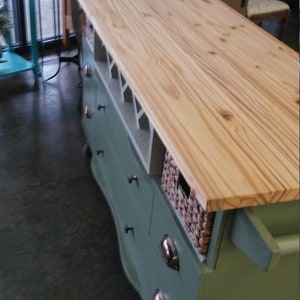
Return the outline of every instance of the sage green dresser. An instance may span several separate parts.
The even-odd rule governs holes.
[[[122,263],[129,280],[143,299],[196,300],[299,299],[299,212],[298,163],[297,104],[297,67],[290,68],[297,60],[293,51],[265,33],[222,3],[205,1],[128,1],[79,1],[86,16],[82,42],[83,98],[83,115],[82,122],[91,154],[91,166],[95,179],[106,197],[115,221]],[[189,31],[202,26],[219,34],[219,41],[215,44],[199,34],[199,48],[189,49],[188,38]],[[262,41],[258,49],[248,49],[258,56],[257,61],[240,45],[241,32],[245,26],[249,34],[247,38]],[[237,164],[226,170],[226,161],[218,160],[231,146],[235,149],[235,134],[241,139],[236,157]],[[159,31],[159,22],[181,15],[182,31],[169,25],[174,21],[168,20]],[[209,143],[205,131],[225,139],[219,144]],[[187,66],[182,69],[181,59],[176,59],[179,45],[183,45],[182,60]],[[170,30],[170,40],[153,38],[160,35],[165,37],[164,26]],[[221,47],[231,47],[237,52],[219,54]],[[216,109],[217,118],[211,121],[205,114]],[[231,26],[231,36],[222,34],[222,26]],[[194,21],[194,14],[199,15],[199,22],[189,29],[189,20]],[[219,166],[215,172],[215,180],[208,175],[214,164]],[[220,188],[228,178],[235,183],[231,187]],[[189,93],[198,98],[196,107],[189,101]],[[276,83],[271,84],[270,76],[273,69],[277,74]],[[274,159],[270,166],[268,151],[264,149],[270,146]],[[246,66],[235,66],[236,61],[245,60],[251,63]],[[216,17],[222,12],[228,15],[230,22]],[[161,47],[169,47],[171,51],[158,55]],[[229,130],[221,133],[217,131],[221,123]],[[185,85],[185,80],[190,80],[187,92],[179,84]],[[213,90],[221,99],[213,99],[209,89]],[[254,114],[266,116],[264,120],[254,118]],[[209,187],[215,182],[220,182],[211,192]],[[273,146],[279,139],[285,139],[281,145]],[[287,98],[280,113],[282,97]],[[205,26],[200,16],[207,14]],[[241,172],[241,177],[234,174],[237,167]],[[281,79],[285,88],[276,87]],[[281,166],[277,159],[285,162],[286,168]],[[274,101],[273,88],[279,95]],[[235,71],[248,78],[238,78]],[[256,103],[257,107],[250,106],[248,100]],[[217,75],[229,73],[221,80]],[[250,185],[255,192],[247,194]],[[270,141],[263,138],[265,133],[270,137]],[[228,155],[228,163],[235,159]],[[273,100],[274,106],[266,108]],[[166,92],[159,97],[161,89]],[[194,74],[187,76],[187,70]],[[215,108],[218,102],[222,108]],[[167,103],[169,97],[174,99]],[[270,175],[265,176],[267,169]]]

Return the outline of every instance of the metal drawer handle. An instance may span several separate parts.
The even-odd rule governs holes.
[[[128,226],[127,223],[124,227],[124,230],[126,234],[130,231],[134,232],[134,228],[132,226]]]
[[[92,116],[92,112],[89,106],[87,105],[85,105],[84,108],[83,113],[87,118],[91,118]]]
[[[92,72],[91,67],[89,64],[86,64],[83,68],[83,72],[86,77],[90,77],[92,76]]]
[[[104,150],[98,149],[96,152],[97,155],[104,154]]]
[[[173,240],[170,236],[166,234],[163,238],[160,243],[160,249],[162,256],[169,267],[175,269],[175,270],[179,270],[179,258],[177,250],[175,244]]]
[[[137,183],[138,179],[136,175],[130,175],[132,174],[128,175],[128,181],[130,184],[134,181],[136,181]]]
[[[166,300],[166,298],[162,291],[159,289],[157,289],[154,294],[152,298],[152,300]]]
[[[97,104],[99,105],[97,106],[98,110],[105,109],[105,105],[101,104]]]

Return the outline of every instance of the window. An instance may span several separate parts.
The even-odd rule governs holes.
[[[0,0],[0,7],[6,2],[8,3],[9,12],[11,23],[11,44],[17,48],[23,48],[29,45],[31,41],[30,22],[30,2],[34,1],[35,5],[36,25],[37,37],[39,41],[45,42],[53,40],[55,38],[60,37],[62,32],[61,11],[61,0]]]

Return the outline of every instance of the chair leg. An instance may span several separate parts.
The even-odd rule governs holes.
[[[279,35],[279,39],[282,40],[283,40],[284,35],[286,32],[288,28],[290,14],[290,10],[289,9],[285,17],[282,19],[281,23],[281,27]]]

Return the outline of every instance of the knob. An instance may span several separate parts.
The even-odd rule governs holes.
[[[134,229],[133,227],[129,226],[126,224],[124,227],[125,232],[126,234],[130,231],[132,231],[133,233]]]
[[[160,249],[162,256],[166,263],[169,267],[175,269],[175,270],[179,270],[179,258],[177,250],[175,244],[173,240],[170,236],[166,234],[163,238],[160,243]]]
[[[152,300],[166,300],[166,298],[162,291],[159,289],[157,289],[154,294],[152,298]]]
[[[137,176],[133,175],[129,174],[131,175],[128,175],[128,181],[131,185],[132,181],[138,181],[138,180]]]
[[[84,75],[87,77],[91,77],[92,73],[91,66],[88,64],[84,66],[83,69]]]
[[[87,105],[85,105],[84,108],[83,113],[87,118],[91,118],[92,117],[92,113],[90,107]]]
[[[105,105],[101,104],[97,104],[99,105],[97,106],[98,110],[105,109]]]
[[[102,150],[98,149],[96,152],[97,155],[102,154],[104,154],[104,150]]]

